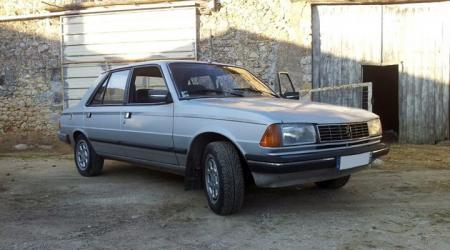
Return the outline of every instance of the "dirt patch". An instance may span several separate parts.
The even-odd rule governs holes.
[[[444,179],[446,180],[433,180],[429,182],[429,186],[433,187],[435,189],[439,189],[445,191],[450,191],[450,180],[448,179]]]
[[[385,164],[381,169],[405,169],[403,170],[421,169],[425,168],[430,169],[450,169],[450,146],[426,145],[393,144],[391,144],[390,147],[391,151],[385,158]]]
[[[67,144],[58,140],[56,137],[56,131],[54,136],[46,136],[42,137],[41,135],[28,136],[8,134],[0,137],[0,153],[10,153],[21,152],[26,153],[41,152],[47,152],[61,154],[66,154],[72,152],[71,147]],[[25,145],[24,150],[18,150],[15,146],[19,145],[21,144]]]
[[[447,164],[446,154],[449,147],[394,145],[384,166],[363,171],[353,176],[347,186],[340,190],[321,190],[312,185],[298,187],[275,189],[248,188],[242,211],[236,215],[224,217],[213,214],[209,209],[202,190],[185,191],[183,179],[132,165],[107,160],[101,176],[89,178],[81,177],[75,169],[72,155],[48,152],[6,153],[0,154],[0,249],[58,249],[62,248],[81,249],[106,249],[110,248],[131,249],[348,249],[450,249],[450,169]]]
[[[4,158],[5,159],[15,159],[26,160],[41,159],[45,159],[49,160],[51,159],[72,160],[74,156],[70,153],[62,152],[58,152],[46,150],[31,150],[27,152],[6,152],[0,153],[0,159]]]
[[[449,226],[450,226],[450,210],[446,210],[448,211],[443,211],[437,212],[430,214],[430,218],[432,222],[432,225],[443,224]]]
[[[3,192],[7,191],[7,189],[2,185],[4,184],[0,184],[0,193]]]

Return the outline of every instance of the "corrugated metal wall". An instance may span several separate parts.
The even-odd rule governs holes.
[[[159,59],[196,59],[196,10],[194,5],[185,7],[139,10],[62,17],[62,62],[65,93],[64,99],[66,107],[77,103],[101,72],[112,67],[127,64],[131,62]]]
[[[438,2],[422,4],[373,5],[354,6],[350,5],[313,6],[313,87],[320,87],[362,82],[362,65],[367,64],[383,65],[390,64],[399,64],[400,141],[404,142],[419,143],[432,143],[449,137],[450,40],[450,2]]]

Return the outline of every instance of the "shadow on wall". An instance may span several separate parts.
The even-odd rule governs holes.
[[[207,39],[199,40],[198,47],[198,56],[199,60],[210,61],[233,64],[246,67],[261,78],[265,82],[273,88],[276,88],[277,78],[278,71],[285,71],[289,72],[296,88],[297,89],[307,89],[311,88],[311,74],[312,70],[311,65],[311,49],[287,42],[272,39],[260,34],[253,33],[248,31],[231,28],[218,35],[211,36]]]
[[[199,41],[199,59],[242,65],[250,69],[273,87],[276,82],[276,74],[280,71],[288,71],[292,77],[296,89],[303,89],[336,86],[363,82],[363,65],[381,65],[376,59],[369,60],[370,56],[359,56],[360,51],[354,47],[350,48],[343,53],[343,49],[337,53],[321,48],[322,43],[316,33],[313,45],[314,51],[308,48],[291,43],[272,39],[259,34],[237,29],[229,29],[219,35]],[[449,92],[450,84],[447,76],[440,74],[449,70],[445,65],[441,66],[441,71],[430,71],[426,63],[429,58],[417,58],[412,61],[408,58],[403,58],[410,53],[401,54],[397,51],[392,51],[398,59],[389,62],[400,65],[398,74],[399,78],[398,94],[399,98],[399,136],[401,142],[410,143],[428,143],[432,144],[449,138],[450,120],[449,112],[450,106]],[[423,59],[422,68],[418,69],[402,67],[402,64],[408,63],[416,65],[414,61]],[[377,56],[381,53],[375,50],[382,46],[376,42],[367,45]],[[384,102],[386,92],[377,96],[373,96],[375,104]],[[385,57],[393,58],[394,56],[385,51]],[[316,21],[317,28],[320,33],[320,20]],[[426,35],[418,33],[414,36],[421,36]],[[311,78],[315,78],[312,85]],[[436,53],[436,57],[441,55]],[[360,102],[355,100],[355,104]],[[310,55],[314,54],[314,58]],[[427,75],[431,77],[423,77]]]
[[[59,28],[59,19],[48,19],[18,22],[10,22],[0,23],[0,136],[2,142],[12,140],[12,143],[30,141],[50,142],[54,140],[54,132],[57,128],[57,122],[59,118],[59,114],[62,110],[63,98],[63,90],[61,82]]]
[[[54,139],[57,126],[58,116],[62,109],[63,100],[63,86],[61,79],[59,28],[59,20],[53,19],[0,24],[0,133],[4,139],[9,135],[13,135],[20,140],[36,140],[44,142]],[[229,29],[211,38],[198,41],[197,48],[199,59],[239,65],[249,69],[266,82],[274,85],[277,71],[286,71],[290,72],[297,88],[309,88],[311,84],[312,68],[311,49],[303,47],[284,41],[280,41],[247,31],[235,29]],[[404,125],[400,127],[400,136],[404,142],[426,142],[431,143],[448,138],[449,123],[448,118],[448,107],[442,107],[447,112],[443,114],[435,114],[437,103],[431,103],[427,111],[423,109],[417,110],[416,117],[413,121],[401,121]],[[341,65],[354,65],[360,69],[363,62],[347,58],[339,57],[329,53],[321,53],[319,62],[320,68],[327,62],[335,62]],[[440,82],[430,79],[426,79],[403,72],[399,72],[403,78],[418,82],[422,82],[437,88],[448,88],[448,83]],[[427,138],[416,140],[416,135],[423,129],[421,123],[426,123],[426,131],[431,131]],[[163,53],[148,55],[152,59],[167,59]],[[430,98],[427,96],[407,97],[419,100]],[[414,134],[404,134],[406,128],[415,130]],[[408,102],[400,102],[400,110],[404,109]],[[335,85],[347,84],[352,82],[336,82]],[[49,33],[53,34],[45,37],[38,34]],[[326,70],[319,74],[328,74]],[[362,79],[355,79],[357,83]],[[38,28],[42,26],[47,28]]]

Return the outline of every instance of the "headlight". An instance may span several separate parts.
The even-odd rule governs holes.
[[[261,140],[260,145],[264,147],[271,147],[290,146],[302,144],[315,143],[316,141],[316,136],[315,127],[310,124],[299,124],[294,123],[290,124],[274,124],[269,126],[263,136]]]
[[[368,121],[368,124],[369,136],[374,136],[381,135],[382,133],[382,128],[381,124],[380,119],[375,119]]]
[[[311,143],[315,143],[316,141],[316,134],[315,129],[313,125],[299,124],[282,124],[280,125],[281,129],[282,140],[283,146],[289,146],[293,145]]]

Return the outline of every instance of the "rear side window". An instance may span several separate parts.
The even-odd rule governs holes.
[[[91,104],[101,104],[102,102],[103,97],[106,87],[107,81],[105,81],[100,88],[99,87],[93,99],[92,100]]]
[[[104,81],[101,86],[97,89],[95,94],[90,104],[92,105],[111,104],[123,104],[126,85],[128,77],[130,70],[124,70],[122,71],[118,71],[111,74],[109,78]]]
[[[129,70],[125,70],[123,71],[113,72],[110,77],[104,94],[103,100],[103,104],[123,104],[124,100],[126,84],[128,78]]]
[[[105,75],[103,74],[98,78],[103,78],[101,81],[100,79],[101,85],[96,91],[94,96],[91,100],[90,104],[88,105],[93,105],[91,104],[97,105],[102,103],[103,95],[106,88],[106,83],[107,85],[108,78],[104,79],[105,77]]]

